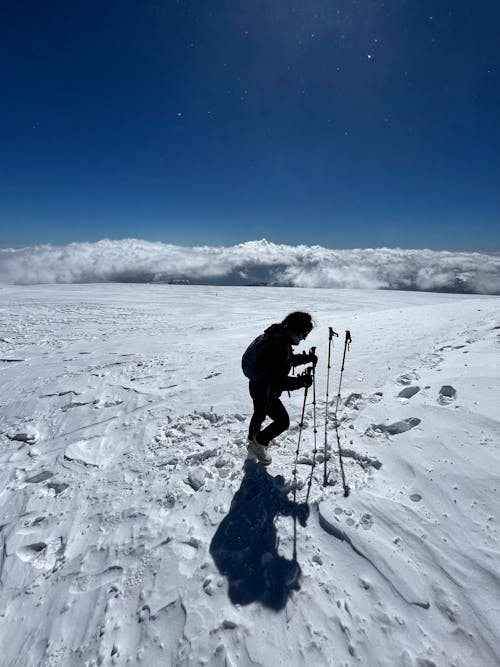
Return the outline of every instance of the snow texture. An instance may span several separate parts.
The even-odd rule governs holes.
[[[241,667],[309,664],[328,667],[495,667],[500,654],[499,477],[500,302],[497,297],[354,290],[106,284],[90,285],[5,286],[0,291],[1,340],[0,345],[0,661],[3,667],[36,667],[117,665]],[[318,446],[308,507],[305,502],[314,450],[312,403],[307,401],[294,501],[292,474],[303,393],[284,396],[293,426],[271,447],[272,465],[264,468],[246,456],[246,431],[252,408],[239,360],[247,344],[268,325],[296,309],[311,311],[316,323],[305,348],[316,345]],[[351,331],[337,418],[350,496],[345,498],[340,480],[334,413],[345,328]],[[341,333],[333,348],[329,406],[325,404],[328,326]],[[329,483],[323,487],[325,462]]]

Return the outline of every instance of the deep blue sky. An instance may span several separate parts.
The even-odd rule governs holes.
[[[277,242],[319,244],[335,247],[386,246],[500,250],[500,88],[498,34],[500,3],[495,0],[376,1],[262,0],[125,0],[22,2],[3,3],[0,25],[0,241],[1,245],[131,237],[185,244],[227,244],[264,237]]]

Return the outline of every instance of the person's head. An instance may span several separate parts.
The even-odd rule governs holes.
[[[300,311],[296,311],[287,315],[282,322],[282,324],[295,334],[302,340],[304,340],[313,328],[313,322],[310,314]]]

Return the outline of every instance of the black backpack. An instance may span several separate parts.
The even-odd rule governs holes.
[[[270,373],[266,363],[266,353],[270,348],[272,343],[269,336],[264,333],[253,340],[244,353],[242,357],[242,369],[245,376],[251,380],[259,380],[264,381],[270,379]]]

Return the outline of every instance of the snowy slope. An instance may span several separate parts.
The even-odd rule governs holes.
[[[74,665],[299,665],[439,667],[487,667],[500,664],[499,475],[500,299],[488,297],[381,291],[103,284],[6,287],[0,290],[0,587],[0,662],[4,667]],[[251,410],[246,384],[238,366],[243,349],[265,326],[298,308],[313,313],[317,326],[306,343],[318,347],[317,413],[319,450],[306,527],[295,521],[298,567],[293,561],[295,514],[302,516],[313,447],[312,406],[309,401],[301,447],[296,505],[290,487],[303,393],[283,397],[293,421],[290,431],[272,448],[273,463],[267,470],[246,460],[246,429]],[[335,396],[345,328],[354,338],[346,363],[340,413],[345,470],[352,493],[345,499],[340,482],[332,413],[327,424],[330,485],[322,487],[328,325],[342,334],[334,346],[330,398]]]

